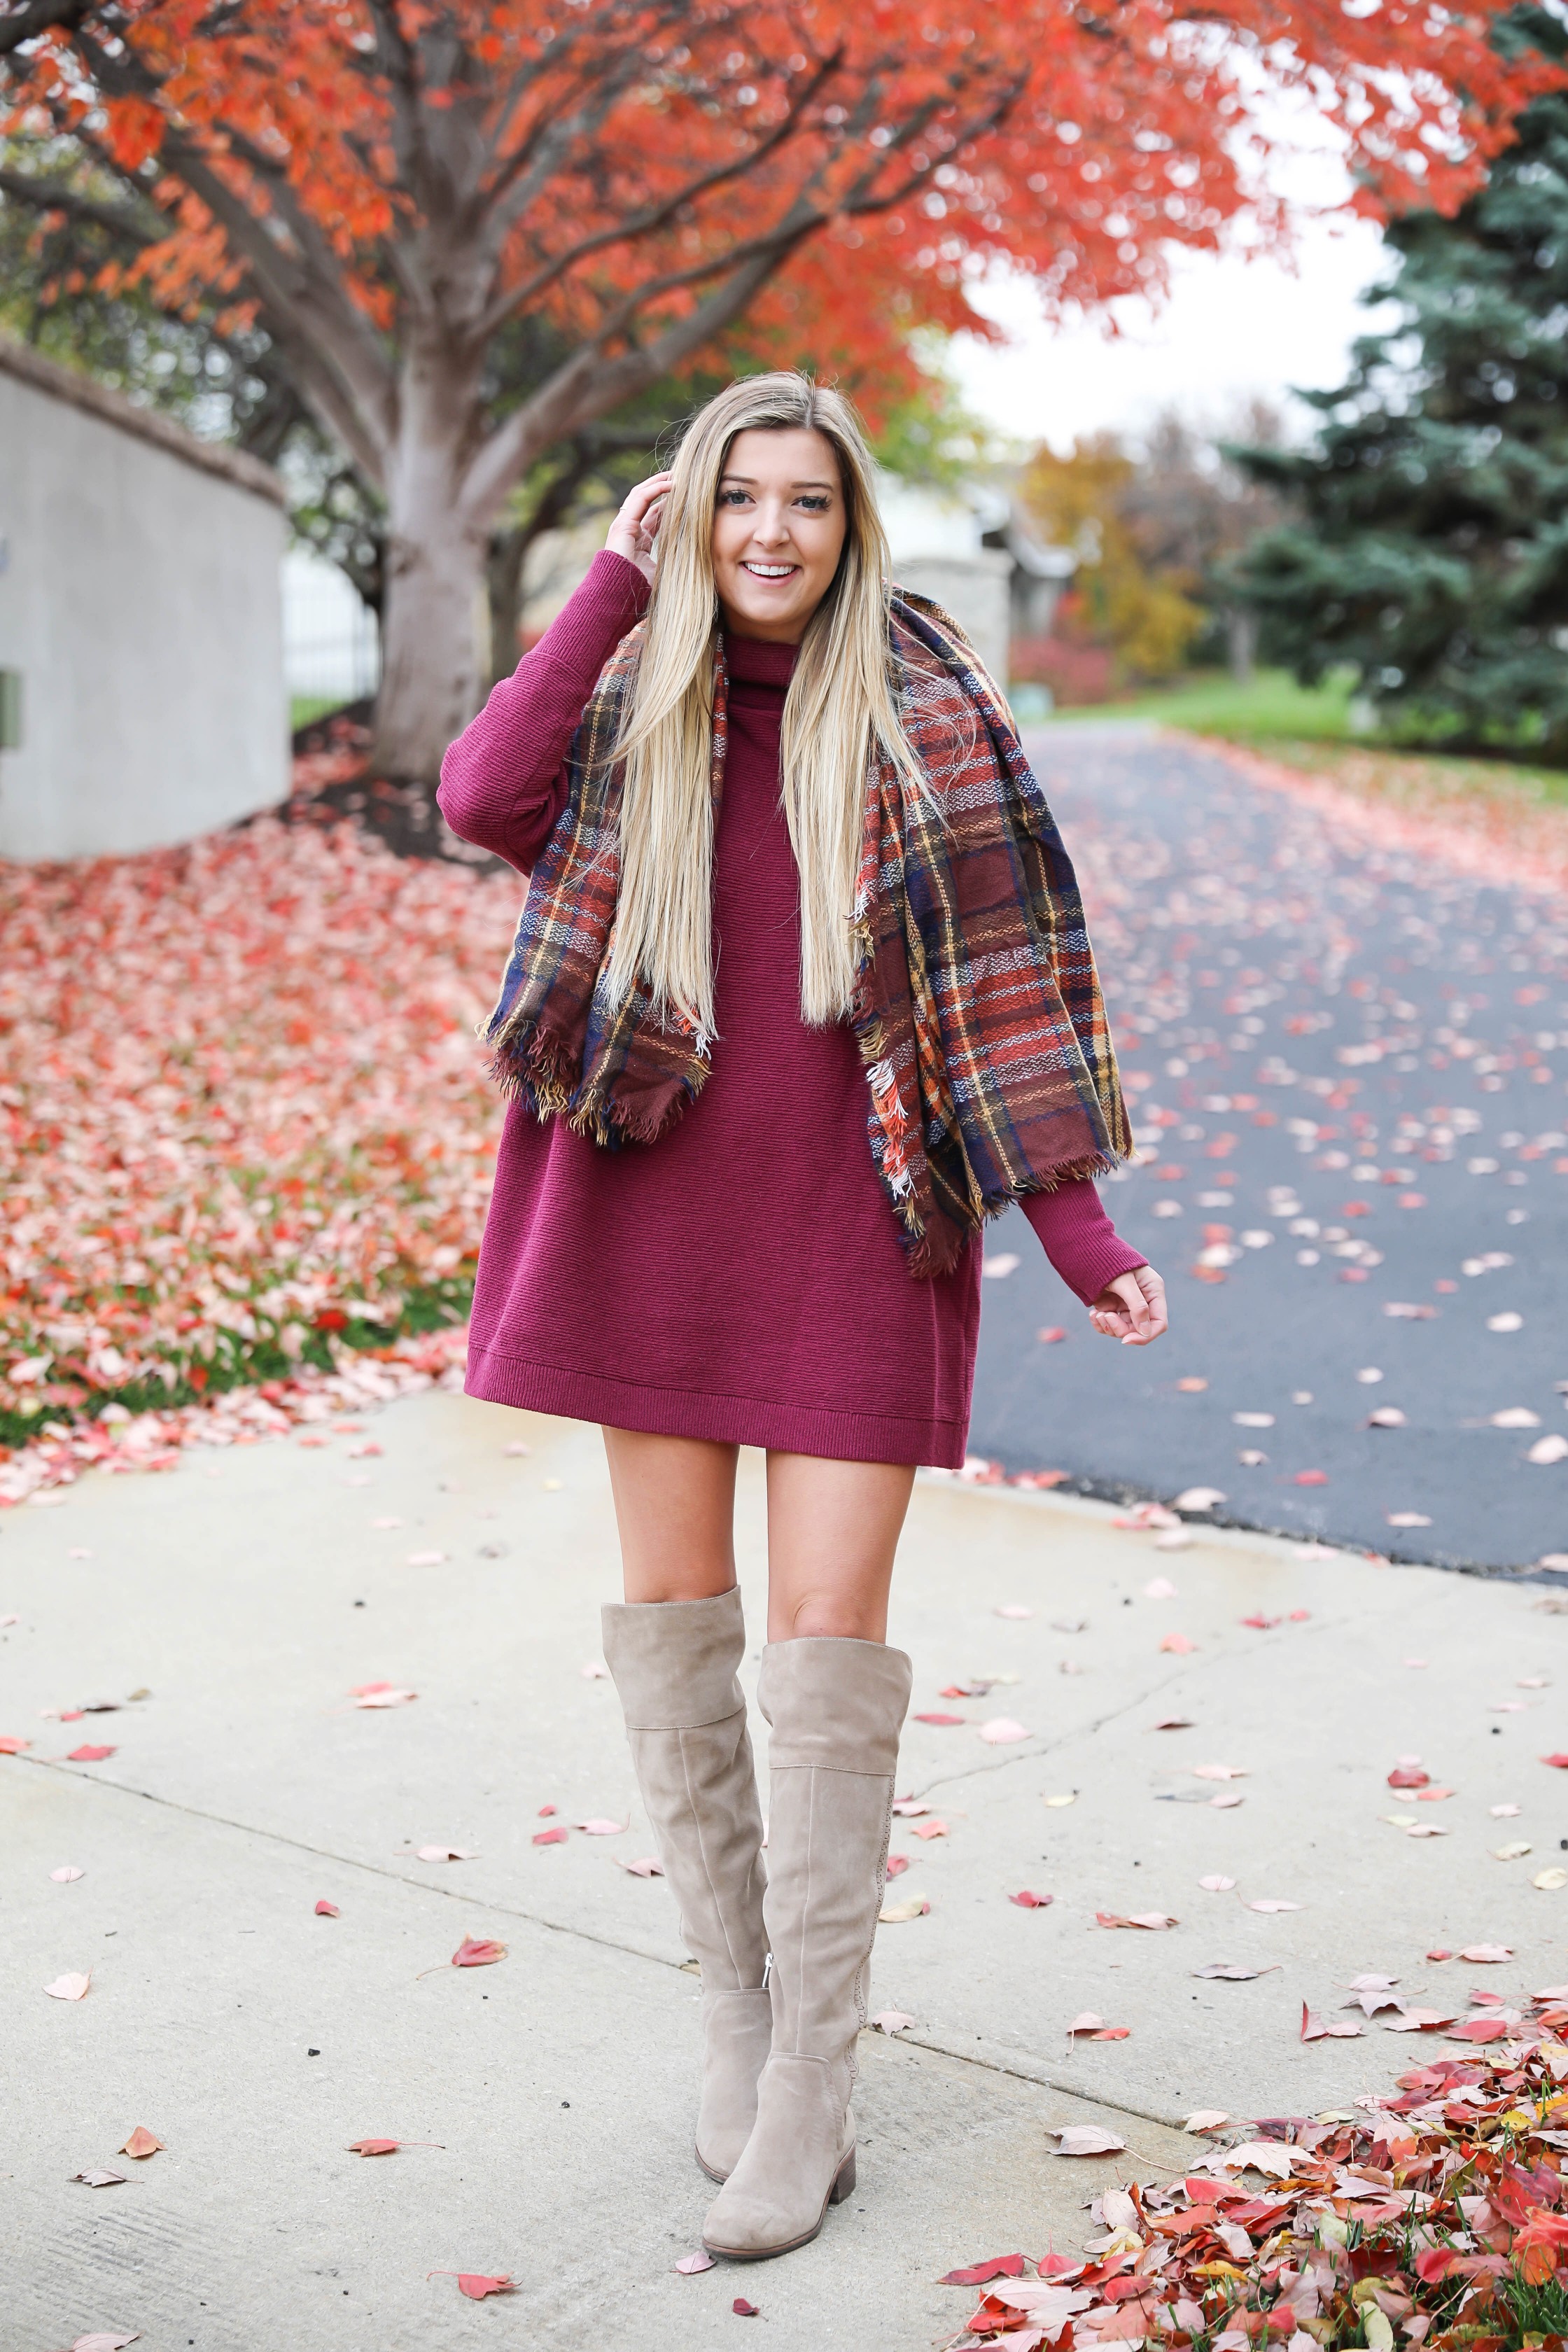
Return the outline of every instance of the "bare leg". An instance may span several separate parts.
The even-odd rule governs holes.
[[[737,1446],[714,1442],[624,1431],[606,1426],[603,1430],[622,1549],[625,1597],[628,1603],[701,1600],[728,1592],[736,1583],[732,1528]]]
[[[768,1640],[775,1643],[804,1638],[839,1638],[882,1643],[886,1641],[888,1598],[895,1553],[915,1476],[912,1466],[839,1461],[783,1452],[769,1452],[767,1468],[770,1591]]]

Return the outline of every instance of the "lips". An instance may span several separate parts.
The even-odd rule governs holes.
[[[763,566],[748,562],[742,562],[741,567],[752,576],[766,583],[776,583],[793,576],[799,567],[794,565],[773,566]]]

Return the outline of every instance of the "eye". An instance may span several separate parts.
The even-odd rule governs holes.
[[[802,497],[797,503],[806,511],[816,513],[828,511],[829,500],[826,494],[809,494]]]
[[[742,488],[732,487],[721,490],[718,502],[721,506],[734,506],[748,502],[748,494]]]

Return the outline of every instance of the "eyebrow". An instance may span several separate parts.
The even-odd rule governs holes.
[[[814,478],[792,482],[789,486],[792,489],[813,488],[833,490],[837,488],[838,485],[825,479]],[[727,470],[721,478],[721,482],[730,481],[744,487],[755,487],[757,478],[741,476]]]

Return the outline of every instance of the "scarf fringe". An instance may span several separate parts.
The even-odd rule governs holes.
[[[940,1277],[954,1271],[966,1246],[984,1223],[992,1223],[1030,1193],[1054,1193],[1063,1183],[1109,1176],[1120,1163],[1113,1156],[1103,1152],[1087,1155],[1035,1174],[1035,1181],[984,1197],[979,1203],[975,1225],[962,1227],[944,1215],[940,1233],[921,1223],[920,1209],[912,1198],[895,1202],[902,1227],[900,1234],[912,1275],[923,1278]]]
[[[560,1116],[571,1129],[601,1148],[613,1149],[627,1142],[651,1145],[670,1130],[694,1101],[709,1071],[706,1062],[679,1078],[673,1097],[656,1117],[596,1088],[584,1090],[579,1079],[577,1056],[565,1041],[535,1022],[501,1038],[488,1066],[488,1074],[506,1099],[523,1103],[541,1122]]]

